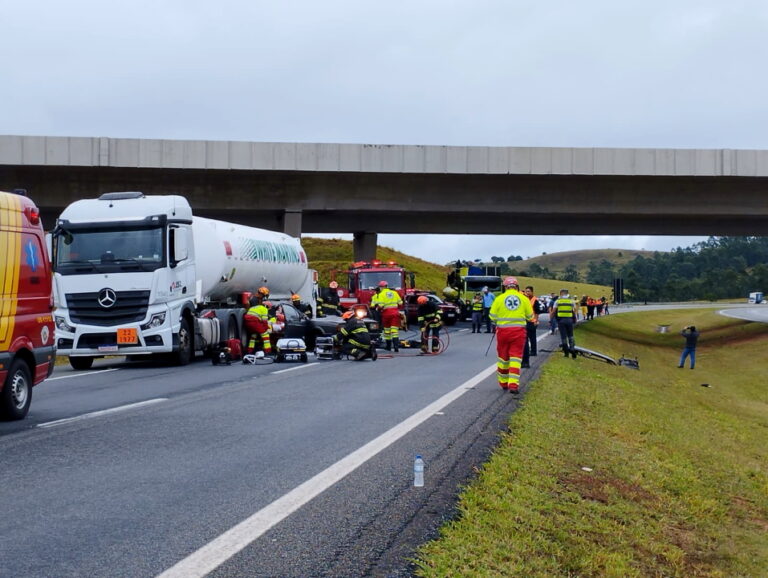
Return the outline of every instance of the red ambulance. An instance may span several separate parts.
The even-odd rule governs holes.
[[[29,410],[33,387],[52,374],[55,362],[52,278],[39,210],[22,190],[11,193],[0,191],[0,419],[11,420],[23,419]]]

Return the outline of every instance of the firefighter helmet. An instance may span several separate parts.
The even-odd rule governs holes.
[[[350,310],[343,313],[342,316],[343,319],[348,319],[354,316],[355,315],[354,311]]]
[[[265,286],[263,286],[259,288],[257,292],[265,297],[269,295],[269,289]]]
[[[300,301],[301,297],[297,294],[295,293],[291,295],[291,300],[294,301]]]
[[[417,303],[419,304],[423,304],[428,302],[428,297],[422,295],[417,298]]]
[[[388,287],[388,285],[387,281],[383,280],[381,280],[378,284],[379,287]]]
[[[514,277],[505,277],[503,281],[503,286],[506,287],[516,286],[519,287],[519,285],[518,280]]]

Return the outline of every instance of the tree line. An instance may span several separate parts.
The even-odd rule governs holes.
[[[534,263],[523,270],[515,269],[513,261],[499,263],[501,273],[611,286],[615,278],[622,278],[630,299],[637,301],[666,301],[711,300],[746,296],[750,291],[768,291],[768,237],[712,237],[686,248],[678,248],[669,252],[655,252],[652,257],[639,256],[622,265],[604,259],[588,263],[586,274],[582,275],[574,264],[570,265],[563,271],[553,271]]]

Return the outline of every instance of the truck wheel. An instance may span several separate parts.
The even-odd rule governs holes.
[[[7,420],[19,420],[24,418],[27,414],[31,403],[32,391],[32,382],[30,370],[26,363],[20,359],[16,359],[11,365],[2,390],[0,393],[0,418]]]
[[[87,370],[91,368],[93,363],[94,359],[93,357],[69,357],[69,362],[73,369],[78,370]]]
[[[302,353],[300,358],[303,363],[307,363],[308,361],[308,356],[306,353]]]
[[[179,344],[179,349],[174,355],[174,360],[177,365],[188,365],[192,359],[193,351],[193,339],[188,319],[183,317],[181,320],[178,336]]]

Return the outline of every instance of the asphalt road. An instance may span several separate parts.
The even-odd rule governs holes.
[[[416,351],[401,350],[398,356],[360,363],[347,361],[217,367],[202,359],[182,368],[104,359],[84,373],[59,366],[52,378],[35,388],[30,416],[22,422],[0,423],[0,512],[0,576],[155,576],[167,570],[169,575],[190,576],[213,569],[213,576],[317,576],[408,575],[413,548],[432,536],[452,511],[457,489],[487,457],[519,400],[496,385],[494,348],[484,357],[491,336],[452,329],[449,350],[438,356],[418,356]],[[425,488],[412,487],[412,463],[417,452],[427,461]],[[524,373],[524,383],[531,378],[544,358],[541,354]],[[553,349],[556,337],[547,337],[540,347]]]

